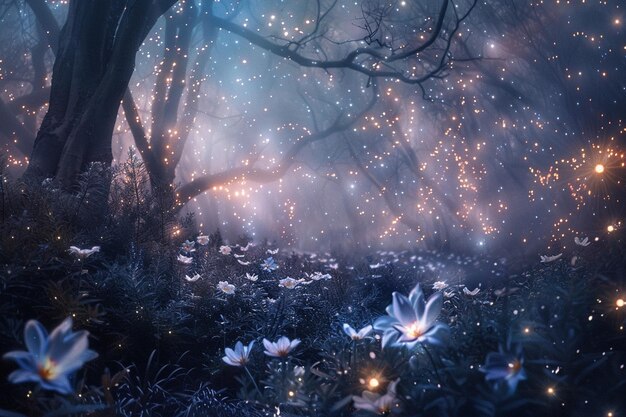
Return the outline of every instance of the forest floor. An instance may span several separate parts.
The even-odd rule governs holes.
[[[623,392],[626,386],[626,261],[619,230],[611,238],[573,243],[559,256],[523,259],[500,258],[484,253],[472,257],[434,251],[382,251],[369,253],[299,253],[264,242],[224,241],[219,233],[198,237],[192,218],[178,220],[157,208],[163,203],[123,182],[133,176],[125,175],[110,187],[109,204],[102,205],[101,187],[81,183],[81,191],[72,196],[45,185],[31,189],[4,179],[0,188],[0,354],[0,417],[52,416],[360,416],[390,414],[402,416],[618,416],[626,414]]]

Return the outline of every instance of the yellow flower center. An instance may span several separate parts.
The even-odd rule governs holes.
[[[521,370],[522,366],[520,361],[518,360],[511,361],[513,362],[508,363],[509,372],[511,375],[515,375],[516,374]]]
[[[410,326],[405,326],[404,331],[405,335],[410,338],[412,339],[416,339],[423,335],[424,331],[424,330],[421,323],[416,321],[409,325]]]
[[[53,361],[48,358],[46,358],[43,364],[38,366],[38,373],[41,378],[45,380],[50,380],[54,378],[57,374],[57,370],[56,365]]]

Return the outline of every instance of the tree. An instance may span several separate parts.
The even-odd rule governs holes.
[[[212,2],[202,2],[200,13],[194,1],[180,1],[168,12],[175,0],[147,1],[71,1],[65,23],[60,33],[53,72],[49,107],[38,132],[26,177],[35,178],[53,178],[70,190],[79,173],[92,162],[111,163],[111,139],[120,102],[124,101],[124,109],[136,143],[148,169],[154,187],[164,189],[173,186],[175,171],[197,109],[193,99],[201,87],[202,73],[210,52],[209,44],[219,30],[238,36],[262,49],[304,67],[311,67],[326,71],[350,70],[371,79],[397,80],[419,86],[425,94],[423,84],[444,75],[452,59],[451,48],[456,32],[476,3],[470,3],[462,14],[447,0],[425,5],[414,5],[401,12],[422,20],[418,26],[412,21],[398,22],[399,11],[378,2],[363,2],[358,36],[348,39],[335,39],[329,35],[334,23],[329,21],[337,11],[337,2],[314,2],[305,12],[312,15],[313,28],[297,37],[285,39],[272,34],[264,35],[236,21],[237,13],[221,13]],[[136,53],[159,17],[167,12],[162,69],[155,82],[150,135],[146,133],[132,96],[127,89],[133,70]],[[347,129],[358,118],[341,115],[334,122],[294,144],[279,167],[270,172],[249,166],[197,178],[180,188],[178,194],[180,205],[224,179],[247,175],[261,181],[269,181],[284,175],[297,154],[308,144]],[[207,48],[197,55],[191,79],[187,79],[190,44],[194,32],[200,26]],[[46,14],[35,11],[43,4],[33,0],[30,3],[38,17]],[[188,90],[184,104],[180,104],[186,86]]]
[[[135,56],[144,39],[159,17],[171,7],[175,0],[141,0],[137,1],[111,0],[101,1],[90,0],[70,2],[65,24],[60,32],[53,71],[49,106],[36,137],[29,165],[25,175],[32,178],[54,178],[67,189],[75,183],[78,174],[94,161],[109,166],[112,160],[111,139],[118,112],[118,108],[133,72]]]

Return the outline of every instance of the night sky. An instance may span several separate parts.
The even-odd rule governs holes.
[[[271,170],[294,144],[342,119],[365,113],[347,128],[303,148],[282,178],[265,184],[245,175],[218,185],[186,206],[198,219],[198,232],[207,233],[219,227],[228,240],[245,234],[256,239],[278,239],[283,245],[301,249],[341,247],[423,247],[516,254],[557,253],[573,244],[574,236],[611,240],[623,226],[625,116],[626,112],[626,45],[624,4],[616,0],[479,1],[466,18],[472,2],[460,0],[447,15],[441,38],[430,49],[393,65],[391,70],[414,80],[445,59],[448,65],[424,83],[412,84],[385,76],[373,80],[355,70],[307,68],[251,43],[239,34],[220,28],[208,39],[201,30],[202,18],[193,33],[183,100],[198,107],[192,122],[185,119],[186,106],[180,105],[177,130],[190,133],[175,179],[179,185],[197,177],[248,164]],[[355,48],[370,46],[398,50],[416,40],[426,39],[434,27],[440,1],[407,1],[321,2],[259,0],[242,2],[220,1],[213,6],[215,15],[280,45],[300,45],[299,53],[312,59],[339,59]],[[39,42],[32,12],[21,0],[0,2],[0,96],[6,106],[50,83],[50,75],[37,87],[31,51]],[[130,87],[145,125],[149,127],[156,80],[175,71],[164,65],[164,20],[175,18],[184,6],[180,3],[159,21],[140,49]],[[0,134],[8,165],[18,176],[28,159],[16,144],[18,138],[5,128]],[[123,162],[133,141],[121,108],[114,138],[114,162]],[[12,108],[20,124],[36,126],[46,109],[26,110],[17,105]],[[48,1],[61,24],[68,2]],[[207,50],[211,56],[203,70],[197,59]],[[49,72],[54,58],[48,52],[44,66]],[[372,108],[366,108],[374,95],[377,99]]]

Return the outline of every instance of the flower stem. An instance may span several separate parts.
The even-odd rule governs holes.
[[[433,357],[428,348],[424,345],[422,345],[422,347],[426,353],[430,361],[439,384],[441,389],[444,389],[443,379],[441,377],[439,373],[437,365],[436,365]],[[451,406],[448,398],[446,394],[445,398],[445,401],[448,408],[451,409]]]
[[[262,398],[263,396],[254,378],[248,369],[247,366],[245,366],[243,367],[249,377],[255,388],[260,397]]]

